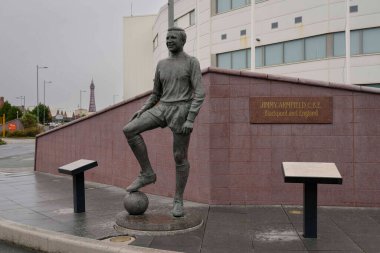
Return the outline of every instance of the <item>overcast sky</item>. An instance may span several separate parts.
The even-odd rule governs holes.
[[[37,89],[36,65],[49,67],[46,69],[39,69],[39,100],[43,103],[43,92],[44,80],[53,82],[46,86],[46,104],[55,109],[60,108],[68,112],[78,108],[80,101],[80,90],[87,90],[82,95],[82,108],[88,109],[90,92],[89,88],[92,77],[95,85],[95,95],[97,111],[113,104],[114,97],[117,103],[122,100],[123,92],[123,33],[123,16],[131,16],[131,0],[0,0],[0,95],[14,105],[21,105],[21,100],[15,97],[26,96],[26,107],[36,105]],[[168,0],[133,0],[132,9],[134,15],[156,14],[162,6],[166,4]]]

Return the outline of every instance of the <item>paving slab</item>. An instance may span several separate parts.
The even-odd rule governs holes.
[[[187,252],[223,252],[340,252],[376,252],[380,245],[380,209],[374,208],[344,208],[318,207],[318,239],[305,239],[302,235],[303,223],[302,219],[303,211],[301,206],[213,206],[185,201],[185,206],[190,210],[197,210],[202,216],[205,223],[200,229],[185,234],[172,236],[137,236],[132,245],[151,248]],[[86,212],[78,214],[73,213],[70,178],[63,176],[57,176],[35,172],[24,174],[0,175],[1,189],[5,194],[1,196],[0,207],[0,217],[24,224],[86,238],[100,239],[119,234],[113,228],[117,214],[123,210],[122,201],[126,193],[123,189],[108,185],[86,182]],[[172,199],[149,194],[151,205],[155,208],[164,205],[171,205]]]

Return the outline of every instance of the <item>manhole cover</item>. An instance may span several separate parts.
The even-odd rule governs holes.
[[[126,235],[122,235],[124,236],[118,236],[110,237],[106,239],[102,240],[105,241],[106,241],[114,243],[119,243],[128,244],[132,243],[135,239],[134,237]]]

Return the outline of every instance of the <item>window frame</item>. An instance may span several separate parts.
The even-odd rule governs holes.
[[[236,7],[233,8],[233,1],[235,0],[228,0],[229,6],[230,7],[225,10],[222,11],[218,11],[219,4],[219,0],[215,0],[215,15],[226,13],[230,11],[231,11],[246,7],[250,5],[251,5],[251,0],[244,0],[245,3],[243,5]]]
[[[192,9],[192,10],[182,15],[175,19],[174,20],[174,26],[178,26],[178,20],[182,19],[183,18],[187,15],[188,15],[188,20],[187,25],[186,27],[182,27],[180,28],[186,29],[196,24],[195,15],[195,9]],[[194,17],[194,22],[192,25],[192,20],[191,16],[193,12],[194,14],[193,13]]]
[[[246,69],[250,69],[251,64],[250,63],[250,58],[248,52],[249,50],[250,52],[251,48],[246,48],[242,49],[236,50],[220,53],[216,54],[216,67],[220,67],[220,63],[219,58],[220,55],[228,55],[229,57],[229,66],[231,66],[227,69],[239,70]],[[244,52],[245,61],[244,59],[244,68],[238,69],[234,69],[233,66],[233,53],[239,52],[242,51]]]
[[[279,24],[277,20],[276,22],[272,22],[271,25],[271,29],[278,29],[279,28]]]
[[[294,22],[295,24],[299,24],[303,22],[303,17],[302,16],[298,16],[294,18]]]

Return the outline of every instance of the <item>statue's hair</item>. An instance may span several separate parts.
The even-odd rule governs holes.
[[[179,27],[173,26],[174,27],[170,27],[168,30],[168,32],[172,31],[179,32],[177,33],[181,36],[180,37],[184,43],[186,43],[187,37],[185,30]]]

